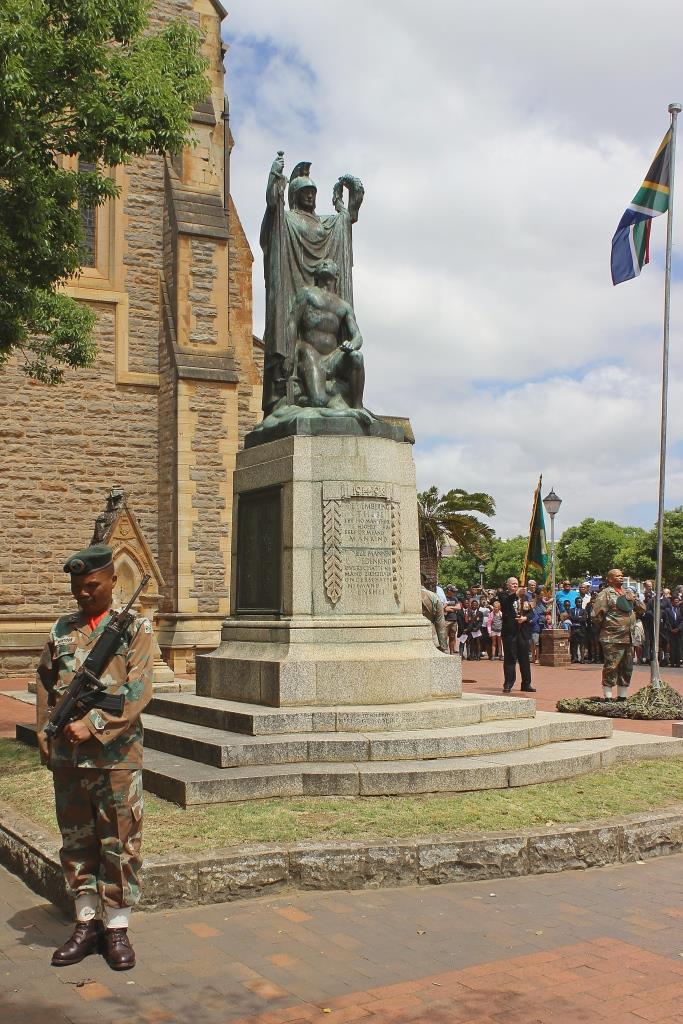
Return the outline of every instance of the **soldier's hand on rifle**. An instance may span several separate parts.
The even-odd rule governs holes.
[[[89,739],[91,735],[90,731],[86,725],[81,721],[73,721],[64,728],[63,734],[65,738],[69,743],[74,745]]]

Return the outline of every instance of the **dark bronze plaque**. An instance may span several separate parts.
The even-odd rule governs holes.
[[[281,520],[281,489],[277,487],[241,494],[238,499],[237,574],[237,603],[236,612],[279,614],[281,610],[282,525]]]

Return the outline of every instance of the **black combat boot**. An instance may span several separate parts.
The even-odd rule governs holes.
[[[126,928],[107,928],[104,934],[104,955],[110,967],[115,970],[128,970],[135,966],[136,960],[134,951],[128,937]]]
[[[60,947],[54,951],[51,962],[52,966],[65,966],[79,963],[87,956],[100,950],[104,930],[101,920],[93,920],[86,922],[78,922],[70,938]]]

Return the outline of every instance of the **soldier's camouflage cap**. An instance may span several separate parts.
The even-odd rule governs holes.
[[[112,548],[104,544],[96,544],[75,553],[66,561],[63,567],[64,572],[74,575],[85,575],[108,567],[113,561],[113,553]]]

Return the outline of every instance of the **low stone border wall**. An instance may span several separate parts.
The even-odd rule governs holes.
[[[149,856],[143,868],[141,909],[152,910],[222,902],[274,893],[288,889],[312,890],[356,889],[494,879],[638,861],[683,852],[683,804],[666,812],[643,814],[563,826],[549,826],[516,832],[473,833],[402,840],[312,842],[245,846],[172,857]],[[69,906],[58,857],[59,838],[0,803],[0,863],[19,876],[35,892],[62,907]]]

